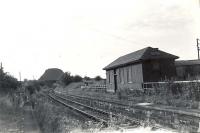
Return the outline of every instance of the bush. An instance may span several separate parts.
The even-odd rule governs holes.
[[[8,93],[6,92],[13,92],[18,88],[20,84],[17,80],[17,79],[7,73],[5,73],[2,66],[1,65],[0,72],[0,91]]]
[[[65,72],[61,79],[62,82],[66,85],[68,85],[73,82],[81,82],[83,78],[82,77],[78,75],[72,76],[70,72]]]
[[[175,83],[172,81],[168,81],[167,83],[159,84],[154,84],[152,89],[140,90],[132,90],[128,88],[122,89],[123,90],[118,90],[117,95],[119,99],[124,100],[130,100],[135,103],[140,102],[151,102],[157,104],[172,106],[179,107],[193,108],[197,108],[197,106],[200,101],[200,84],[199,82],[179,83]]]

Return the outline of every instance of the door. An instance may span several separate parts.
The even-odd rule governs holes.
[[[116,68],[114,71],[114,91],[116,92],[118,88],[116,87],[118,87],[117,84],[117,77]]]

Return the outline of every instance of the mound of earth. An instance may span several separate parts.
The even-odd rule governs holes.
[[[64,73],[61,69],[55,68],[50,68],[49,70],[48,68],[40,78],[39,80],[42,81],[56,81],[60,80]]]

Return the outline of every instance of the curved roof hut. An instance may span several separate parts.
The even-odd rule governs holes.
[[[44,74],[39,78],[39,81],[56,81],[60,80],[64,73],[61,69],[55,68],[52,68],[45,70]]]

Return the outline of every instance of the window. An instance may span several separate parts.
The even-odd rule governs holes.
[[[126,68],[127,76],[126,74],[127,78],[126,76],[127,80],[127,84],[129,81],[129,67]]]
[[[132,83],[132,66],[130,66],[129,69],[129,77],[128,80],[129,78],[128,82],[131,83]]]
[[[110,83],[110,74],[108,72],[108,83]]]
[[[122,68],[120,69],[121,73],[121,77],[120,75],[121,79],[121,83],[124,84],[124,69]]]
[[[110,75],[110,71],[108,71],[107,74],[107,82],[110,84],[111,79],[110,81],[111,78]]]
[[[117,69],[119,70],[119,83],[121,83],[121,68]]]
[[[126,69],[127,75],[126,74],[127,78],[126,76],[127,80],[127,83],[132,83],[132,67],[130,66],[129,65]]]

